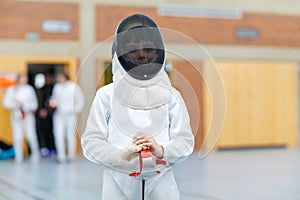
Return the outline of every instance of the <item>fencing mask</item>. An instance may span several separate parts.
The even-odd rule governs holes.
[[[128,17],[121,21],[117,29],[116,36],[113,46],[113,56],[115,52],[120,63],[126,72],[132,77],[139,80],[148,80],[154,77],[161,69],[163,65],[165,57],[165,53],[163,41],[161,34],[155,22],[148,17],[144,15],[139,14],[135,14]]]

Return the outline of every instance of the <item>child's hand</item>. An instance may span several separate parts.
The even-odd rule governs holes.
[[[138,156],[138,153],[140,150],[138,146],[131,142],[130,143],[126,145],[124,149],[122,149],[121,160],[124,160],[128,162],[132,160],[133,159]]]
[[[152,154],[154,156],[159,159],[162,159],[164,155],[163,148],[160,144],[158,144],[154,137],[148,134],[141,132],[137,132],[133,139],[134,140],[132,140],[134,144],[139,145],[141,144],[146,147],[149,147]]]
[[[13,102],[16,107],[20,107],[21,105],[21,101],[18,99],[13,99]]]

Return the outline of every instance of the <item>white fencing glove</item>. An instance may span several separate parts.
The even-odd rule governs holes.
[[[137,145],[132,142],[130,142],[122,151],[120,159],[121,159],[121,163],[123,160],[123,162],[125,161],[130,162],[130,161],[138,156],[140,155],[138,154],[141,150],[145,150],[149,148],[149,147],[144,146],[141,144]]]

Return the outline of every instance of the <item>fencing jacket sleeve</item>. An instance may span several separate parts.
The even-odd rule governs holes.
[[[120,156],[121,152],[119,148],[116,147],[112,144],[107,141],[109,131],[108,128],[108,122],[110,113],[109,109],[110,105],[109,106],[110,100],[106,99],[107,97],[103,92],[99,89],[94,100],[91,107],[89,116],[87,122],[86,129],[81,139],[81,143],[83,148],[83,153],[86,158],[93,162],[97,163],[101,163],[106,166],[111,167],[119,164],[120,160]]]

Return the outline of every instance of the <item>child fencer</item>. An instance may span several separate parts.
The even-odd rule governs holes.
[[[91,107],[87,122],[86,128],[82,136],[81,141],[85,157],[93,162],[100,163],[105,166],[103,181],[102,200],[121,199],[135,200],[140,199],[142,191],[140,179],[128,176],[139,164],[138,152],[145,148],[150,150],[154,159],[162,159],[167,163],[161,173],[147,178],[145,192],[145,199],[150,200],[170,199],[179,200],[180,196],[172,169],[174,163],[184,160],[192,153],[194,145],[194,136],[191,130],[189,116],[184,102],[179,92],[172,87],[168,76],[164,70],[165,52],[163,40],[159,29],[153,20],[144,15],[136,14],[123,19],[117,28],[112,53],[113,83],[101,87],[97,92]]]
[[[29,144],[31,155],[31,161],[35,162],[39,160],[40,157],[36,129],[35,117],[34,113],[37,109],[38,106],[36,94],[32,86],[28,85],[28,76],[24,73],[20,73],[17,77],[17,84],[8,88],[4,96],[3,101],[3,107],[11,110],[11,115],[10,119],[12,128],[13,138],[13,144],[15,151],[15,161],[18,163],[22,162],[24,158],[23,147],[23,138],[24,140],[23,132],[25,132],[25,135]]]

